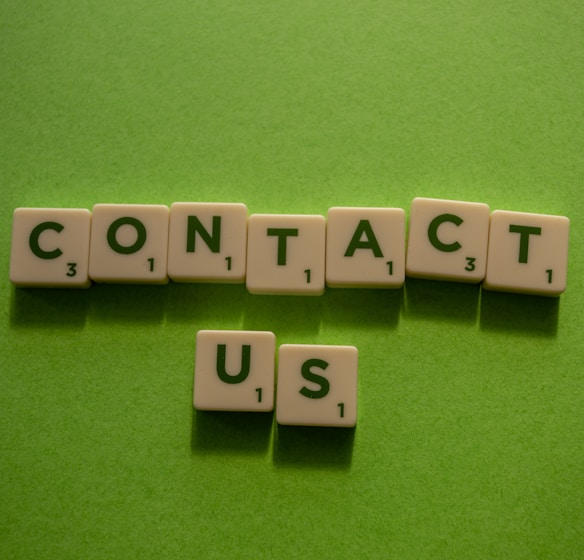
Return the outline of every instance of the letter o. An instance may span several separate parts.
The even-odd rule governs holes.
[[[122,217],[113,222],[108,229],[107,236],[108,243],[112,250],[120,254],[132,254],[140,250],[145,244],[147,236],[147,232],[143,223],[137,219],[132,217]],[[121,245],[117,240],[117,233],[120,227],[125,225],[128,225],[134,227],[137,233],[137,239],[132,245],[126,246]]]

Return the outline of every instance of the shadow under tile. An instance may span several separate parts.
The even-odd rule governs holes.
[[[273,413],[202,411],[193,409],[192,422],[191,449],[194,454],[215,453],[264,454],[268,452],[273,421]]]
[[[405,314],[414,317],[437,320],[441,320],[465,323],[476,323],[478,317],[480,294],[480,285],[476,284],[458,283],[411,278],[407,278],[405,285]]]
[[[180,283],[171,282],[167,287],[168,292],[167,307],[167,319],[172,322],[214,322],[219,318],[222,323],[227,322],[233,323],[234,328],[239,327],[243,313],[244,307],[249,296],[244,284]]]
[[[91,304],[91,288],[87,289],[22,288],[12,287],[10,314],[11,325],[15,327],[37,327],[59,329],[80,329],[85,326]]]
[[[347,470],[351,468],[355,433],[356,429],[294,426],[281,426],[276,424],[274,437],[273,454],[274,466],[281,467],[312,468],[323,468]]]
[[[516,333],[524,333],[528,335],[554,337],[557,332],[560,298],[554,298],[530,295],[499,292],[483,290],[481,295],[480,316],[480,329]]]
[[[162,323],[164,317],[168,292],[166,285],[120,284],[95,284],[91,289],[91,319],[97,322],[132,323]]]
[[[291,296],[269,295],[250,295],[246,298],[243,325],[245,330],[272,330],[277,336],[281,335],[295,337],[304,337],[318,334],[320,326],[323,303],[323,296]]]
[[[404,297],[403,288],[393,290],[385,289],[360,289],[328,288],[323,297],[323,321],[329,324],[336,324],[347,325],[352,327],[367,328],[367,326],[379,327],[396,328],[398,324]]]

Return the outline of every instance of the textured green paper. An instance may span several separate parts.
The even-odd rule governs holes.
[[[64,2],[5,3],[0,9],[0,192],[1,196],[0,475],[0,558],[450,558],[581,558],[584,545],[583,233],[584,124],[583,7],[581,2],[376,1],[216,2]],[[402,291],[329,289],[321,298],[251,296],[242,285],[95,286],[86,291],[15,290],[7,280],[12,212],[16,206],[91,208],[94,203],[245,202],[252,212],[325,214],[330,206],[385,206],[406,208],[415,196],[486,202],[491,208],[565,215],[572,219],[568,290],[559,300],[482,292],[479,287],[408,279]],[[195,332],[215,328],[273,330],[279,343],[350,344],[360,349],[359,418],[356,431],[276,428],[270,415],[194,413],[191,402]]]

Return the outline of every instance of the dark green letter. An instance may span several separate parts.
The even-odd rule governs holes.
[[[123,217],[114,221],[110,226],[107,233],[107,241],[112,250],[120,254],[132,254],[138,251],[142,248],[146,241],[147,234],[146,229],[142,222],[135,218],[131,217]],[[125,225],[129,225],[135,228],[137,233],[137,238],[134,244],[129,246],[123,246],[119,244],[116,237],[118,229]]]
[[[49,222],[44,222],[36,226],[32,231],[29,238],[29,245],[33,253],[39,258],[48,260],[58,258],[63,252],[58,248],[51,251],[46,251],[41,248],[39,244],[39,236],[46,230],[53,230],[59,233],[64,229],[63,225],[56,222],[47,221]]]
[[[428,236],[431,243],[435,248],[443,252],[454,252],[461,248],[460,243],[456,242],[449,244],[445,244],[438,239],[437,232],[439,226],[445,222],[450,222],[459,227],[463,222],[461,218],[452,214],[442,214],[433,219],[430,224],[428,230]]]
[[[243,382],[248,377],[250,370],[250,359],[251,345],[242,345],[242,360],[241,369],[239,374],[231,375],[227,373],[225,368],[226,364],[226,344],[219,344],[217,347],[217,356],[216,367],[219,378],[224,382],[230,384],[235,384]]]
[[[277,265],[286,265],[287,236],[298,236],[298,228],[268,228],[267,233],[268,236],[278,236],[278,242]]]
[[[329,366],[328,362],[317,358],[313,359],[310,359],[304,362],[301,369],[302,375],[305,379],[320,386],[320,389],[315,391],[304,386],[299,392],[304,396],[312,399],[325,397],[329,393],[330,385],[328,380],[324,377],[316,374],[310,371],[310,367],[317,367],[324,370]]]
[[[188,216],[187,247],[187,252],[195,252],[195,241],[196,233],[198,232],[202,239],[213,253],[220,253],[221,222],[221,216],[213,216],[212,221],[212,234],[210,235],[196,216]]]
[[[383,257],[383,255],[369,221],[370,220],[361,220],[358,225],[344,256],[349,257],[353,256],[356,249],[371,249],[375,257]],[[361,241],[362,234],[365,234],[365,240]]]
[[[519,261],[517,262],[524,263],[528,263],[529,237],[531,235],[541,235],[541,228],[537,227],[514,225],[510,225],[509,230],[512,233],[520,233],[520,240]]]

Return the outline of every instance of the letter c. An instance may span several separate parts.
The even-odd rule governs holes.
[[[62,255],[62,251],[58,248],[51,251],[47,251],[41,248],[39,243],[39,239],[42,233],[47,230],[52,230],[59,233],[64,229],[63,225],[56,222],[48,221],[37,225],[32,231],[29,238],[29,245],[32,252],[38,257],[42,259],[49,260],[57,258]]]
[[[445,252],[453,252],[458,250],[461,248],[461,244],[456,241],[449,244],[444,243],[438,239],[437,231],[440,225],[447,221],[459,227],[463,222],[462,218],[453,214],[447,214],[442,214],[434,218],[430,223],[428,230],[428,238],[433,246],[440,251]]]

